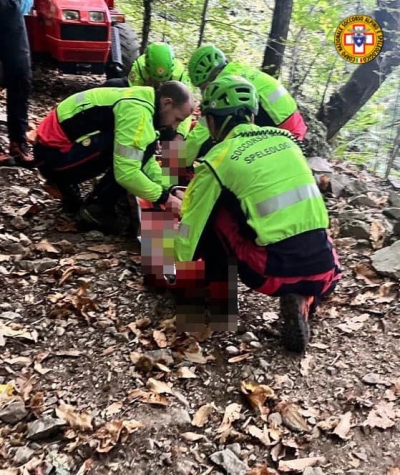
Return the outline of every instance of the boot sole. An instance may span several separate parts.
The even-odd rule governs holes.
[[[284,320],[284,326],[282,338],[284,348],[288,351],[298,353],[304,353],[308,344],[310,337],[310,332],[308,323],[302,317],[298,303],[298,296],[292,294],[281,298],[281,314]]]

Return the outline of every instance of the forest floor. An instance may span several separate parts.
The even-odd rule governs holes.
[[[140,247],[132,237],[105,236],[99,232],[78,233],[72,222],[60,212],[59,202],[44,191],[36,172],[15,168],[1,168],[0,173],[0,418],[0,474],[69,474],[202,475],[210,474],[259,475],[291,473],[320,474],[400,475],[400,366],[398,280],[378,275],[369,264],[375,241],[340,235],[338,227],[332,230],[345,275],[333,296],[321,307],[311,323],[312,337],[306,354],[300,357],[285,352],[281,346],[278,301],[240,287],[239,332],[215,333],[199,341],[191,335],[174,333],[174,306],[167,296],[154,296],[143,287],[140,269]],[[70,94],[97,84],[102,78],[79,78],[37,71],[30,106],[32,128],[59,101]],[[351,165],[342,172],[367,183],[369,190],[375,190],[376,208],[384,206],[389,188]],[[345,198],[327,198],[334,228],[341,214],[355,209]],[[5,114],[5,92],[0,92],[0,143],[6,143]]]

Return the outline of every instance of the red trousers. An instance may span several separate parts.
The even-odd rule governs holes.
[[[337,254],[329,237],[324,229],[304,233],[277,244],[268,246],[259,246],[255,244],[254,239],[245,233],[237,218],[228,208],[222,207],[217,211],[209,230],[205,232],[203,241],[199,250],[200,256],[205,260],[206,278],[208,282],[228,282],[228,275],[232,276],[232,265],[237,265],[237,270],[242,281],[249,287],[261,293],[272,296],[280,296],[292,293],[316,297],[316,302],[333,291],[342,274]]]

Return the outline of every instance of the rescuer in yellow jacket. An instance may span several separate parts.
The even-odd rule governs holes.
[[[259,100],[258,112],[255,117],[255,124],[261,126],[272,126],[287,130],[300,140],[304,139],[307,131],[307,127],[294,99],[282,84],[275,78],[254,67],[236,62],[229,62],[223,52],[213,44],[202,46],[195,50],[190,59],[188,68],[190,80],[194,87],[198,87],[203,91],[210,81],[216,78],[232,75],[242,76],[254,85],[257,91]],[[213,143],[203,117],[197,124],[187,137],[186,146],[187,167],[191,165],[196,158],[204,156]]]
[[[259,107],[259,100],[255,87],[245,79],[235,76],[225,76],[212,81],[204,92],[201,110],[211,135],[217,143],[201,160],[183,198],[179,230],[175,240],[175,262],[205,261],[205,278],[211,293],[211,302],[219,302],[211,312],[211,319],[230,315],[235,298],[228,290],[237,279],[229,270],[234,257],[241,280],[252,289],[271,296],[279,296],[285,326],[284,345],[288,350],[303,352],[309,339],[308,317],[322,298],[333,290],[341,275],[338,259],[327,233],[329,221],[325,204],[301,148],[301,143],[288,132],[274,127],[260,127],[252,123]]]
[[[34,164],[53,187],[59,191],[65,211],[76,214],[89,225],[106,229],[110,227],[115,217],[115,207],[119,199],[126,196],[126,192],[158,204],[174,204],[176,198],[170,194],[170,184],[162,175],[162,171],[154,156],[157,140],[168,140],[175,133],[176,129],[193,111],[193,97],[188,87],[177,81],[167,81],[157,90],[151,87],[105,88],[96,88],[74,94],[65,99],[42,121],[37,130],[37,139],[34,149]],[[80,194],[79,184],[105,173],[90,195],[83,201]]]
[[[146,48],[145,52],[136,59],[132,64],[128,77],[112,79],[105,82],[103,86],[115,87],[147,86],[157,88],[163,83],[167,81],[173,80],[181,82],[186,85],[189,89],[193,88],[187,72],[182,64],[175,56],[173,49],[168,43],[160,42],[153,42]],[[182,122],[177,129],[176,139],[181,140],[186,138],[191,126],[192,117],[190,116]]]

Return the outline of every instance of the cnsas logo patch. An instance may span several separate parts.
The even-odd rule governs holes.
[[[355,15],[346,18],[340,23],[335,32],[334,42],[336,50],[342,58],[351,63],[362,64],[370,62],[377,57],[383,48],[384,40],[383,32],[379,24],[371,17],[364,15]]]

